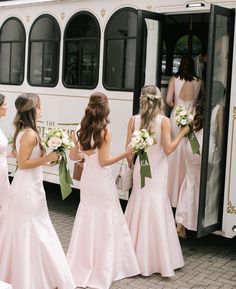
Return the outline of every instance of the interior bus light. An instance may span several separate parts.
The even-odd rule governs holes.
[[[189,3],[185,6],[188,8],[204,7],[206,5],[203,3]]]
[[[232,228],[232,231],[235,232],[236,232],[236,226],[235,224]]]

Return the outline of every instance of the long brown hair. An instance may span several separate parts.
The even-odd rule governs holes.
[[[90,97],[89,102],[85,110],[85,114],[81,122],[81,126],[77,134],[78,139],[82,150],[89,150],[97,148],[101,148],[102,143],[104,139],[101,134],[104,129],[106,134],[106,128],[109,121],[108,117],[110,110],[108,104],[108,100],[106,95],[100,92],[94,92]]]
[[[180,79],[184,79],[186,81],[191,81],[195,78],[199,78],[196,76],[194,63],[193,58],[187,55],[182,57],[178,71],[175,77],[180,77]]]
[[[36,108],[41,106],[40,105],[40,99],[38,95],[33,93],[24,93],[17,97],[17,98],[15,102],[15,107],[17,111],[17,112],[14,119],[15,132],[13,138],[13,149],[16,149],[16,139],[19,132],[23,129],[30,128],[35,131],[38,136],[38,140],[40,148],[42,151],[44,150],[41,141],[37,127],[37,113]]]
[[[140,110],[141,120],[140,129],[145,128],[143,129],[147,129],[151,134],[153,132],[155,119],[158,113],[162,113],[163,107],[163,102],[159,88],[154,85],[148,85],[143,87],[141,91],[140,102]]]
[[[198,96],[197,102],[195,108],[194,118],[193,123],[194,131],[200,131],[203,127],[204,123],[205,111],[205,91],[201,89],[200,90]]]
[[[2,106],[5,100],[5,96],[2,94],[0,94],[0,106]]]

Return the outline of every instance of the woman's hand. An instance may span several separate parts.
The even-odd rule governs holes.
[[[126,150],[127,156],[127,157],[131,157],[132,158],[134,154],[134,150],[132,146],[131,147],[131,142],[129,145],[128,143],[128,147],[127,145],[125,152]]]
[[[51,163],[56,162],[59,158],[60,154],[54,151],[50,153],[46,156],[48,162]]]
[[[185,136],[190,132],[190,128],[187,124],[186,126],[182,126],[180,130],[182,135]]]

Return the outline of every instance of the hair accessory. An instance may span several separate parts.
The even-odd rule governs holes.
[[[162,99],[162,98],[161,94],[157,92],[155,95],[146,93],[147,98],[148,98],[152,100],[154,100],[154,99],[158,100]]]

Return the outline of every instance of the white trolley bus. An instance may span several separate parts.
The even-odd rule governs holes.
[[[138,112],[138,108],[140,88],[145,84],[157,84],[165,97],[169,77],[177,70],[180,58],[187,53],[195,58],[200,54],[207,53],[208,57],[205,69],[206,103],[199,206],[198,229],[197,233],[199,237],[215,231],[227,237],[234,237],[236,233],[236,181],[235,177],[236,171],[236,95],[236,40],[234,34],[236,1],[161,0],[157,1],[129,0],[15,0],[11,1],[0,1],[0,93],[6,95],[9,108],[9,116],[0,123],[6,135],[12,134],[12,122],[14,114],[14,100],[20,93],[29,92],[40,94],[42,102],[43,114],[39,126],[42,134],[50,127],[59,126],[71,133],[76,127],[82,116],[90,94],[95,91],[102,91],[108,95],[111,109],[111,128],[113,132],[113,154],[124,148],[126,127],[130,116]],[[220,82],[223,86],[224,109],[225,113],[222,122],[223,137],[220,149],[220,162],[214,164],[220,171],[215,177],[217,181],[212,181],[212,174],[209,169],[213,165],[208,152],[211,135],[211,116],[212,106],[220,92],[216,84]],[[44,168],[45,181],[58,183],[58,174],[56,168]],[[9,170],[14,172],[15,166],[14,160],[9,160]]]

